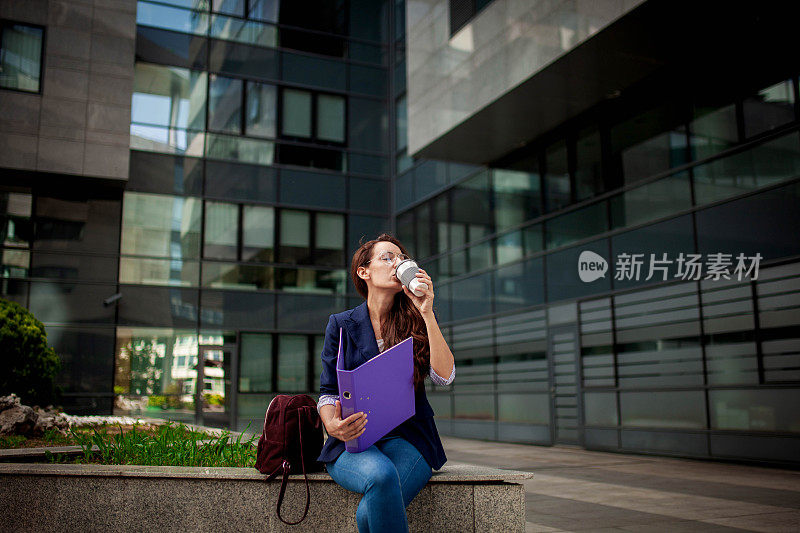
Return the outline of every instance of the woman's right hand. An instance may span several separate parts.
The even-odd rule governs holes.
[[[325,423],[325,428],[329,436],[334,437],[342,441],[348,441],[359,437],[365,430],[365,426],[367,422],[366,414],[362,412],[355,413],[342,421],[341,414],[341,404],[338,399],[335,404],[335,409],[334,416]]]

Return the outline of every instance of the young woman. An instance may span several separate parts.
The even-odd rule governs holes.
[[[357,249],[352,258],[351,277],[356,288],[366,301],[355,308],[331,316],[326,329],[322,358],[319,411],[329,437],[318,460],[324,463],[332,478],[344,488],[363,494],[356,515],[359,533],[408,532],[405,509],[430,478],[433,469],[440,469],[447,460],[433,419],[433,411],[425,395],[424,380],[428,375],[437,384],[448,385],[455,377],[454,357],[443,337],[433,312],[434,293],[432,280],[423,269],[416,276],[429,287],[419,298],[401,284],[395,274],[396,266],[407,257],[407,252],[398,239],[383,233],[377,239],[366,242]],[[342,420],[336,369],[340,330],[343,327],[343,348],[345,368],[352,370],[381,351],[413,336],[414,355],[415,415],[363,452],[352,454],[346,451],[344,442],[360,436],[369,422],[364,413],[360,412]]]

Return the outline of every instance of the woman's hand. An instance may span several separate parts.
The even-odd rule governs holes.
[[[336,438],[342,441],[346,441],[354,439],[362,435],[365,430],[365,426],[367,422],[366,414],[362,412],[355,413],[342,421],[341,414],[341,404],[338,399],[335,404],[335,409],[333,417],[328,420],[325,424],[325,428],[329,436]]]
[[[416,278],[421,282],[427,284],[427,289],[421,290],[422,296],[416,296],[403,284],[403,290],[423,316],[433,311],[433,307],[434,293],[432,280],[425,270],[420,269],[416,274]]]

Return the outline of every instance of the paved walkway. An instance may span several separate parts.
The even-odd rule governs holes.
[[[526,493],[526,533],[563,531],[600,532],[662,532],[729,531],[800,532],[800,471],[777,469],[704,461],[586,451],[578,448],[529,446],[442,437],[449,463],[459,462],[534,472],[535,478],[524,482]]]

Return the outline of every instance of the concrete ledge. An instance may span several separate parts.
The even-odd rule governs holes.
[[[286,526],[274,515],[280,482],[264,483],[265,476],[250,468],[208,468],[123,465],[88,465],[9,463],[0,465],[0,500],[5,504],[3,531],[134,531],[148,530],[171,531],[204,530],[229,531],[293,531],[297,532],[356,531],[355,510],[362,495],[341,489],[326,473],[310,474],[311,504],[307,519],[298,526]],[[525,514],[523,480],[532,478],[534,474],[453,463],[434,473],[433,478],[407,509],[411,531],[439,532],[472,531],[524,532]],[[282,515],[289,521],[300,517],[305,503],[305,485],[301,476],[291,476]]]

